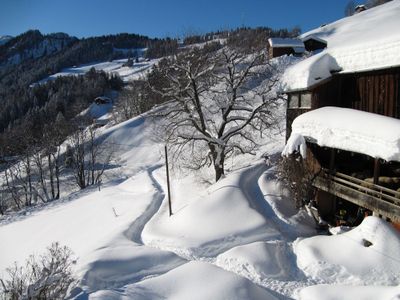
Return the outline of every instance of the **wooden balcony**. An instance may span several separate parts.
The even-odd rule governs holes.
[[[374,184],[369,183],[351,176],[337,172],[333,174],[329,174],[328,170],[323,170],[313,183],[314,186],[319,189],[329,193],[360,206],[366,208],[395,222],[400,222],[400,192],[393,190]]]

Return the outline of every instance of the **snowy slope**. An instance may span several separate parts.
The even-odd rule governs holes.
[[[63,69],[61,72],[54,74],[38,82],[37,84],[44,83],[50,80],[54,80],[58,77],[63,76],[77,76],[86,74],[91,68],[111,74],[115,73],[119,75],[123,81],[128,82],[128,81],[137,80],[145,75],[158,60],[154,60],[146,61],[143,60],[138,63],[134,63],[132,67],[123,66],[129,59],[121,59],[108,62],[101,62],[97,63],[89,64],[73,67]]]
[[[306,238],[314,233],[312,221],[305,211],[298,212],[277,179],[274,169],[259,161],[253,162],[250,166],[237,170],[218,183],[208,188],[194,176],[172,177],[173,216],[169,218],[166,200],[166,183],[162,149],[163,145],[153,139],[154,131],[148,118],[144,115],[107,129],[99,128],[99,137],[103,142],[119,145],[111,181],[106,182],[100,191],[93,189],[77,193],[69,198],[4,223],[0,225],[0,239],[2,243],[0,261],[0,274],[16,260],[21,262],[32,252],[39,253],[55,240],[72,248],[77,258],[75,273],[80,285],[73,292],[74,298],[87,297],[95,299],[210,299],[288,299],[318,292],[318,286],[299,294],[302,288],[317,284],[326,283],[361,285],[370,284],[372,279],[365,270],[379,269],[379,285],[398,284],[399,270],[394,264],[386,269],[378,266],[390,266],[389,256],[395,255],[400,239],[385,223],[374,221],[369,226],[356,229],[353,234],[359,240],[366,238],[376,244],[378,252],[373,255],[363,254],[354,264],[354,277],[349,277],[347,272],[334,272],[348,267],[348,260],[338,258],[365,251],[362,245],[348,247],[334,262],[329,255],[314,256],[344,243],[345,236]],[[311,250],[324,244],[326,248],[317,251]],[[321,266],[332,266],[325,272]],[[387,290],[390,295],[397,290]],[[384,288],[376,287],[376,293]],[[269,149],[275,149],[276,145],[272,144]],[[323,244],[317,239],[324,239]]]
[[[95,297],[107,298],[122,289],[130,296],[141,291],[143,299],[150,298],[155,289],[165,297],[185,297],[189,290],[184,286],[175,286],[170,283],[186,277],[187,286],[195,286],[201,280],[208,284],[210,279],[216,284],[198,295],[233,298],[250,297],[257,299],[275,299],[269,288],[259,287],[251,280],[243,278],[220,259],[215,263],[217,256],[230,249],[253,242],[281,241],[283,247],[287,247],[289,258],[293,253],[289,244],[297,235],[296,221],[290,228],[283,229],[269,204],[264,199],[266,185],[256,180],[268,169],[264,163],[258,163],[251,167],[238,171],[205,192],[205,186],[196,182],[196,177],[172,178],[174,217],[168,218],[165,199],[166,184],[161,145],[152,139],[153,129],[144,115],[107,129],[100,128],[99,137],[104,143],[118,144],[118,160],[113,163],[119,167],[112,173],[119,173],[117,179],[105,183],[101,190],[91,189],[78,193],[70,198],[19,217],[0,226],[0,238],[4,243],[1,248],[0,265],[0,274],[16,260],[21,263],[31,253],[40,253],[55,240],[72,248],[77,258],[75,269],[76,275],[80,280],[80,289],[74,290],[76,294],[91,294]],[[268,271],[268,264],[263,275],[274,277],[276,272],[284,274],[286,271]],[[280,248],[270,248],[271,256],[279,256]],[[283,281],[278,283],[287,294],[291,293]],[[207,259],[205,263],[188,263],[188,260]],[[281,265],[286,269],[294,263],[292,258],[288,266]],[[291,227],[293,235],[287,234]],[[214,263],[226,270],[215,267]],[[161,226],[169,226],[164,231]],[[191,278],[186,276],[196,272]]]
[[[269,153],[272,162],[283,146],[284,134],[266,138],[256,158],[241,156],[227,163],[228,176],[216,184],[210,185],[200,180],[199,173],[183,174],[172,172],[172,217],[168,216],[167,192],[163,149],[164,145],[155,136],[153,123],[146,114],[109,128],[99,128],[97,136],[101,142],[117,148],[115,158],[106,174],[100,191],[96,188],[84,190],[54,203],[0,223],[0,276],[4,276],[4,269],[15,261],[22,262],[31,253],[40,253],[55,240],[70,247],[77,258],[74,272],[79,284],[71,296],[77,299],[291,299],[320,293],[320,284],[346,284],[354,286],[371,284],[372,277],[366,272],[366,268],[379,270],[379,287],[370,287],[375,294],[383,290],[392,296],[398,290],[381,287],[390,284],[399,284],[400,269],[393,264],[386,272],[382,266],[389,266],[400,242],[400,238],[384,222],[374,221],[353,230],[351,236],[357,239],[356,245],[347,247],[345,235],[308,237],[315,234],[314,222],[305,210],[297,210],[277,177],[274,166],[258,158],[265,152]],[[359,242],[364,238],[374,243],[377,252],[371,256]],[[335,244],[344,247],[337,257],[332,255]],[[356,257],[360,252],[359,261],[353,261],[350,269],[348,257]],[[341,286],[331,285],[330,290],[346,290]]]

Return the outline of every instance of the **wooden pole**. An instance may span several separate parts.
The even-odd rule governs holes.
[[[165,156],[166,168],[167,184],[168,196],[169,212],[169,216],[173,215],[172,214],[171,198],[170,193],[170,186],[169,173],[168,156],[167,151],[167,147],[165,144]]]
[[[332,175],[334,174],[335,160],[335,150],[336,149],[332,148],[330,150],[330,155],[329,170],[329,174]]]
[[[373,183],[375,184],[379,184],[380,165],[380,159],[376,158],[375,157],[374,164],[374,174]]]

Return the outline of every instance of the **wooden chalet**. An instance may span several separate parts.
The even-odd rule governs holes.
[[[304,52],[305,51],[304,44],[300,39],[286,38],[269,38],[268,41],[268,48],[269,58],[280,57],[278,56],[288,55],[292,55],[301,56]]]
[[[327,42],[324,40],[315,36],[310,35],[302,39],[306,51],[311,52],[312,52],[324,49],[327,47]]]
[[[110,104],[112,103],[112,99],[109,98],[105,96],[99,96],[94,99],[94,103],[98,104],[96,105]]]
[[[291,134],[292,123],[298,116],[321,107],[332,106],[364,111],[400,120],[400,35],[388,34],[382,12],[385,8],[389,10],[394,10],[393,14],[400,14],[400,2],[390,2],[377,9],[371,9],[361,14],[330,24],[319,29],[320,33],[324,33],[328,43],[332,40],[336,42],[345,39],[350,41],[347,49],[345,44],[333,49],[329,47],[322,52],[300,62],[286,72],[285,92],[287,96],[287,125],[286,140]],[[360,208],[366,213],[373,213],[393,222],[398,226],[400,222],[400,160],[386,161],[378,157],[373,157],[361,152],[319,146],[317,142],[306,138],[307,142],[307,159],[316,175],[313,185],[316,189],[315,198],[321,217],[334,223],[339,217],[339,212],[344,210],[348,215],[348,224],[353,225]],[[369,44],[360,44],[360,37],[351,39],[361,33],[355,29],[352,33],[352,22],[357,26],[364,21],[363,17],[367,16],[364,27],[373,27],[376,32],[382,31],[382,35]],[[390,21],[400,26],[400,18],[393,17]],[[364,126],[355,121],[353,126]],[[335,32],[340,32],[343,36],[335,36]],[[342,25],[345,30],[337,30]]]

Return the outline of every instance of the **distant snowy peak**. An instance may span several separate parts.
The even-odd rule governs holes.
[[[12,36],[6,35],[0,35],[0,45],[3,45],[13,38]]]
[[[35,59],[56,53],[56,52],[60,51],[71,44],[78,39],[63,33],[56,33],[45,35],[41,34],[39,30],[30,30],[14,38],[8,39],[8,44],[3,43],[4,47],[3,47],[0,59],[0,67],[14,65],[18,64],[29,59]]]

